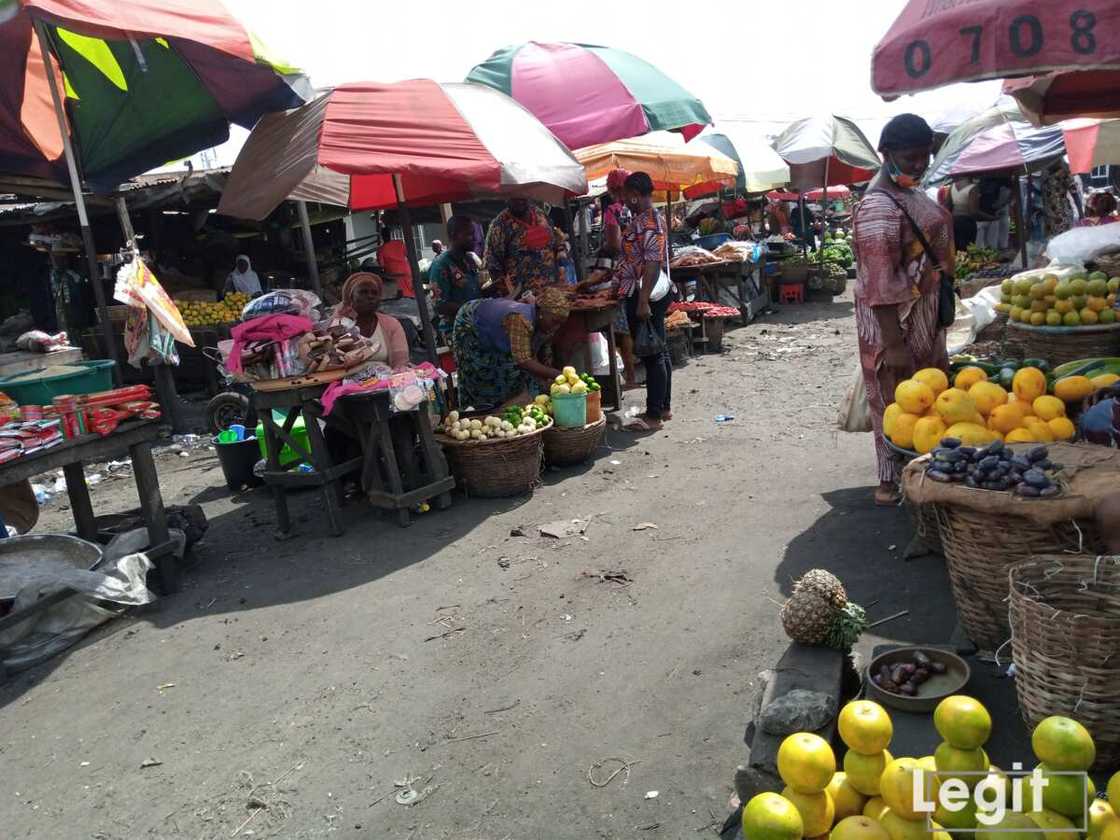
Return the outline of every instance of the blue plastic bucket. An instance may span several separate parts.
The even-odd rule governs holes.
[[[552,396],[553,418],[558,428],[581,428],[587,424],[587,394],[554,394]]]

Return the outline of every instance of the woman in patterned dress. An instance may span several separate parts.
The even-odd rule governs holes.
[[[950,213],[926,196],[918,185],[929,164],[934,133],[921,117],[905,113],[892,119],[884,128],[878,148],[885,162],[854,214],[853,222],[857,277],[854,293],[860,358],[872,421],[879,483],[874,495],[876,505],[897,505],[899,465],[883,440],[883,416],[886,406],[894,400],[895,385],[925,367],[947,368],[945,332],[938,321],[938,296],[940,280],[938,266],[952,273],[955,255]],[[902,208],[916,223],[934,251],[932,260],[925,252]]]

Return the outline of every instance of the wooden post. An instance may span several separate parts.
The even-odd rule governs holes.
[[[34,23],[41,50],[55,114],[63,144],[70,182],[78,215],[83,245],[87,258],[90,283],[93,287],[100,320],[104,357],[116,362],[113,368],[113,383],[119,387],[122,383],[121,362],[117,355],[115,337],[108,311],[107,302],[96,257],[96,250],[89,221],[73,148],[63,108],[59,85],[55,73],[44,23],[36,18]]]
[[[428,306],[428,297],[422,283],[414,235],[412,228],[410,211],[406,204],[400,176],[394,174],[393,179],[398,205],[397,205],[400,222],[404,235],[406,250],[413,278],[413,285],[421,319],[422,333],[429,359],[434,366],[438,364],[436,339]]]
[[[1019,246],[1023,271],[1029,268],[1028,262],[1027,245],[1027,233],[1024,220],[1022,201],[1020,180],[1019,176],[1015,176],[1012,195],[1015,211],[1017,237],[1019,241]]]
[[[819,268],[823,273],[824,259],[823,255],[824,247],[824,237],[827,233],[828,229],[827,219],[828,215],[828,188],[829,167],[831,155],[825,159],[824,174],[824,180],[822,198],[822,229],[821,244],[819,250]]]
[[[317,260],[306,203],[303,199],[296,202],[303,240],[308,273],[312,291],[322,299],[322,293]]]

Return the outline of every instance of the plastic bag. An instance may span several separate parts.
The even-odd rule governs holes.
[[[1068,264],[1083,264],[1103,254],[1120,250],[1120,231],[1114,223],[1104,225],[1080,227],[1068,231],[1052,238],[1046,250],[1046,254],[1052,261]]]
[[[654,328],[649,318],[640,322],[634,336],[634,354],[639,358],[644,358],[652,356],[657,356],[666,351],[665,342]]]
[[[293,289],[279,289],[254,299],[244,306],[241,315],[243,321],[267,315],[282,314],[296,315],[309,318],[314,321],[318,319],[318,308],[321,302],[318,296],[309,291]]]
[[[857,359],[854,375],[847,391],[840,405],[838,416],[838,426],[840,430],[848,432],[868,432],[872,430],[871,416],[867,399],[862,367]]]
[[[16,345],[19,349],[29,352],[46,353],[58,348],[63,348],[69,345],[66,331],[54,335],[38,330],[31,330],[20,335],[16,341]]]

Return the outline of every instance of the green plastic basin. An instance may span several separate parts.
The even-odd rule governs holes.
[[[63,366],[77,370],[57,375],[43,375],[51,367],[45,364],[39,371],[27,371],[12,377],[0,379],[0,389],[19,405],[50,405],[55,396],[89,394],[113,389],[112,371],[115,364],[114,360],[93,360],[69,363]]]

